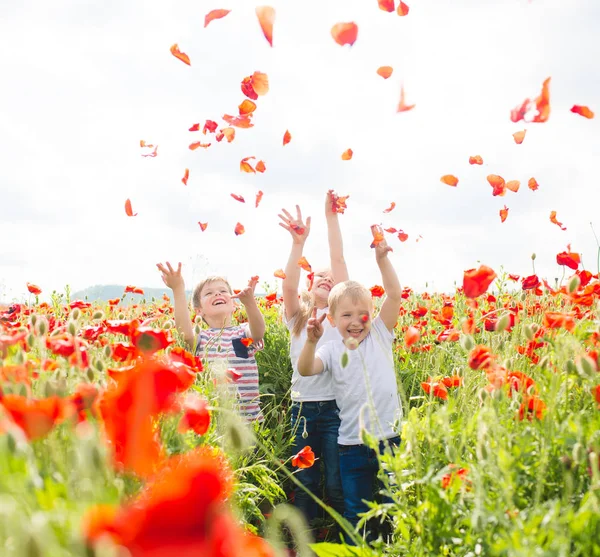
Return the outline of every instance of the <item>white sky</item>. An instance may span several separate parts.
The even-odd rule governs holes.
[[[4,0],[0,9],[0,123],[0,209],[0,301],[23,297],[27,280],[38,284],[47,294],[68,284],[75,290],[102,283],[162,286],[155,262],[182,260],[188,288],[207,273],[226,274],[238,288],[254,273],[275,286],[274,270],[286,264],[291,239],[278,225],[278,210],[299,204],[314,223],[305,254],[315,268],[328,263],[323,211],[324,194],[330,188],[350,197],[346,214],[340,216],[351,277],[371,285],[381,282],[370,246],[370,224],[399,227],[411,236],[404,245],[391,236],[392,258],[403,284],[415,289],[448,290],[462,281],[463,270],[483,264],[523,275],[531,273],[530,253],[537,252],[537,273],[550,279],[562,276],[554,257],[569,244],[582,255],[585,266],[596,273],[596,245],[589,223],[600,233],[598,171],[600,159],[600,115],[590,121],[568,111],[573,104],[583,104],[600,113],[600,4],[594,0],[455,0],[413,0],[407,18],[379,11],[376,0],[335,0],[272,1],[277,12],[272,49],[264,39],[254,13],[255,5],[241,0],[215,4],[195,1],[118,0]],[[241,100],[240,81],[258,69],[268,74],[272,90],[258,100],[253,129],[237,131],[234,143],[214,143],[208,150],[189,151],[188,144],[207,137],[186,131],[194,123],[236,113]],[[547,76],[551,76],[551,116],[547,124],[512,124],[509,111],[527,97],[537,96]],[[339,47],[329,35],[333,23],[355,20],[360,29],[354,47]],[[485,178],[490,172],[521,181],[521,191],[494,198]],[[252,154],[267,162],[266,174],[253,176],[239,172],[239,160]],[[203,28],[204,15],[213,8],[232,8],[230,15]],[[139,139],[160,145],[158,158],[141,158]],[[396,114],[401,81],[414,111]],[[191,57],[190,68],[169,53],[174,42]],[[381,64],[394,66],[394,75],[385,81],[374,73]],[[456,189],[438,180],[448,172],[460,178]],[[567,232],[548,222],[550,210],[556,210]],[[512,132],[528,128],[523,145],[514,144]],[[130,198],[137,217],[129,219],[124,212],[125,198]],[[469,166],[468,156],[480,154],[485,166]],[[232,232],[237,221],[243,222],[247,232],[238,238]],[[345,149],[353,148],[355,158],[345,163],[339,158]],[[510,209],[507,221],[501,225],[498,211],[506,204]],[[532,193],[525,184],[534,175],[541,187]],[[253,208],[256,190],[265,191],[261,206]],[[285,148],[280,144],[286,128],[294,138]],[[389,216],[381,213],[393,200],[398,206]],[[186,167],[191,170],[187,188],[180,182]],[[245,206],[229,197],[230,192],[245,196]],[[202,234],[198,220],[210,223]]]

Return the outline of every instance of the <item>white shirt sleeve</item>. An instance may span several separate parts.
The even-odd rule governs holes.
[[[333,344],[330,342],[328,342],[319,347],[315,355],[317,357],[322,361],[324,368],[323,372],[331,370],[331,361],[332,351],[329,347]]]
[[[389,330],[383,321],[383,320],[379,315],[372,321],[372,328],[381,338],[384,341],[391,344],[395,337],[394,333]]]

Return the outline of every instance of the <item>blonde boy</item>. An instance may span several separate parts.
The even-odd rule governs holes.
[[[181,262],[175,271],[168,261],[165,266],[161,264],[156,264],[162,275],[163,282],[173,291],[175,320],[178,329],[191,349],[195,348],[196,355],[205,356],[208,363],[219,362],[234,373],[231,389],[237,395],[240,414],[249,421],[262,420],[259,398],[259,378],[255,355],[256,351],[261,350],[265,329],[265,323],[254,296],[254,290],[258,281],[258,277],[253,277],[246,288],[235,295],[226,279],[217,276],[209,277],[199,283],[194,290],[192,298],[193,307],[208,325],[208,329],[202,329],[197,339],[195,338],[186,298],[184,280],[181,274]],[[247,323],[233,326],[232,317],[235,309],[234,298],[238,298],[245,308],[248,319]]]
[[[387,295],[377,316],[373,320],[373,304],[369,290],[355,281],[347,281],[334,286],[329,297],[329,317],[342,336],[342,340],[328,342],[316,351],[316,345],[323,332],[323,316],[317,318],[315,313],[308,323],[308,337],[298,362],[298,372],[305,377],[325,372],[331,373],[341,421],[338,439],[342,483],[345,509],[344,515],[355,527],[359,520],[359,514],[369,510],[366,501],[372,500],[380,484],[377,479],[379,465],[376,453],[362,442],[361,429],[365,430],[378,441],[380,453],[388,446],[397,446],[400,440],[392,425],[401,417],[392,349],[393,333],[401,303],[401,290],[397,275],[388,257],[389,248],[384,240],[375,247],[377,261]]]

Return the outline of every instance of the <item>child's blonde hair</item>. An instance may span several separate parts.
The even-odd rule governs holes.
[[[192,297],[192,305],[195,310],[199,310],[201,307],[201,296],[202,290],[207,284],[220,281],[225,283],[228,289],[230,294],[233,294],[233,291],[227,279],[221,276],[209,276],[202,280],[197,285],[194,289]]]
[[[302,291],[300,296],[301,300],[299,309],[295,316],[295,320],[291,330],[292,336],[299,336],[305,327],[315,307],[314,298],[309,291]]]
[[[332,317],[335,313],[336,309],[342,299],[346,297],[350,297],[354,303],[359,301],[359,300],[367,298],[371,301],[370,291],[364,286],[358,282],[350,280],[338,284],[333,287],[329,295],[328,301],[329,307],[329,312]]]

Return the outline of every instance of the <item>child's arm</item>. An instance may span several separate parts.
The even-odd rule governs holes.
[[[254,293],[255,288],[258,282],[258,277],[252,277],[249,282],[247,287],[236,295],[233,295],[232,298],[238,298],[245,307],[250,331],[250,335],[254,342],[257,343],[263,339],[265,332],[265,323],[264,318],[257,305]]]
[[[313,316],[308,320],[307,327],[307,338],[298,360],[298,371],[301,376],[310,376],[319,374],[325,369],[321,359],[315,357],[316,348],[317,344],[323,333],[322,321],[327,317],[325,313],[319,318],[316,317],[316,307],[313,311]]]
[[[325,208],[330,256],[330,264],[334,282],[336,283],[347,281],[349,278],[347,267],[343,253],[343,244],[341,231],[339,223],[338,214],[332,210],[333,204],[331,197],[331,192],[328,192],[326,196]]]
[[[388,329],[392,331],[396,325],[401,304],[402,299],[401,295],[402,293],[400,283],[396,272],[391,262],[388,257],[388,253],[391,249],[384,240],[379,243],[375,248],[377,263],[381,272],[383,286],[386,292],[386,297],[381,307],[380,314],[381,318]]]
[[[195,339],[186,298],[184,280],[181,274],[182,265],[180,262],[176,271],[172,268],[170,263],[166,261],[166,268],[161,263],[157,264],[157,268],[161,271],[163,283],[173,291],[175,323],[177,328],[184,337],[184,339],[188,346],[193,348]]]
[[[283,281],[282,285],[283,297],[286,319],[288,320],[295,316],[299,310],[300,304],[298,297],[298,291],[301,273],[298,263],[303,254],[303,248],[310,231],[311,218],[307,216],[306,223],[303,222],[300,208],[296,205],[297,217],[295,220],[291,214],[282,208],[283,215],[278,215],[282,221],[278,224],[288,231],[292,237],[292,246],[290,254],[285,270],[286,277]]]

